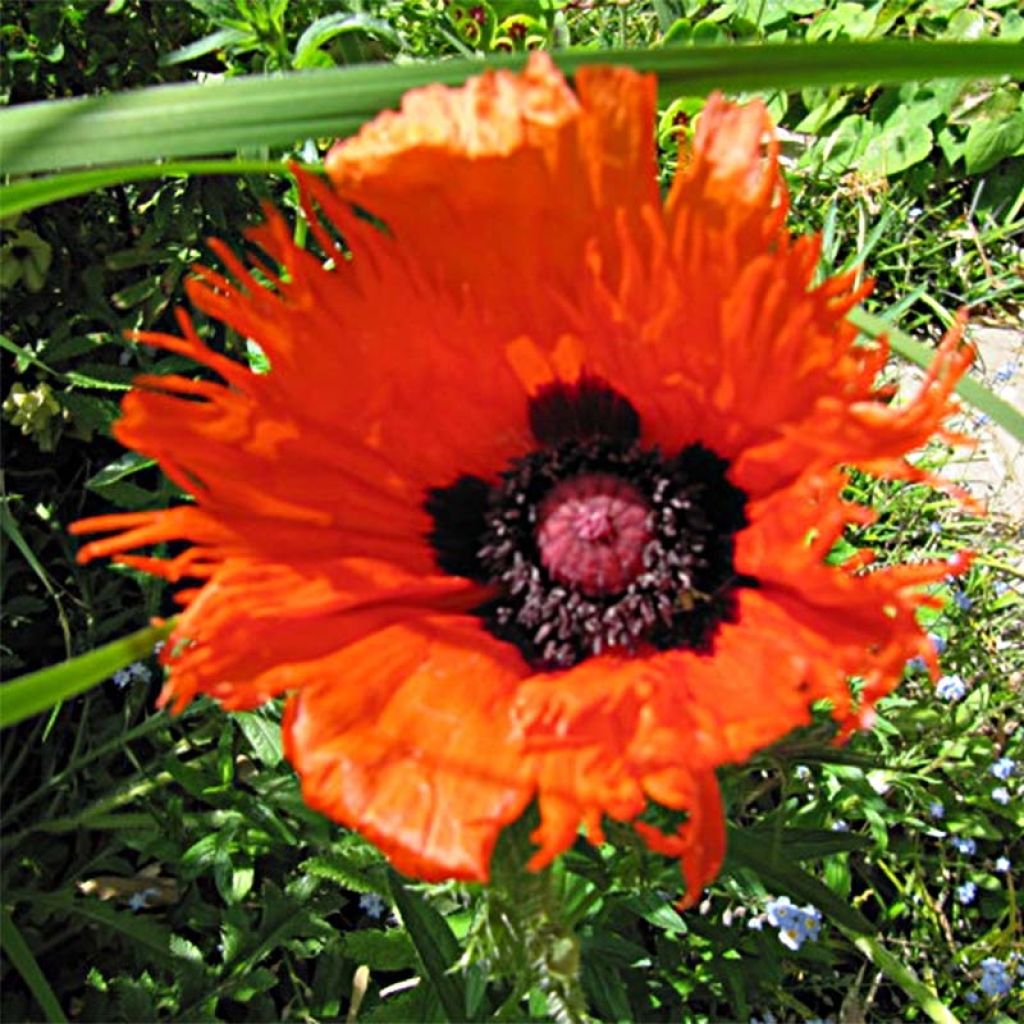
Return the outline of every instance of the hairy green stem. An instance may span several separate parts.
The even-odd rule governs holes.
[[[550,1014],[558,1024],[586,1024],[593,1019],[588,1013],[580,977],[580,944],[569,920],[561,885],[552,870],[530,871],[525,866],[530,854],[529,823],[522,819],[505,831],[492,861],[491,929],[502,960],[514,973],[517,987],[539,989],[545,996]]]

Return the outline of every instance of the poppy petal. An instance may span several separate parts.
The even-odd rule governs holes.
[[[338,821],[356,827],[382,849],[398,869],[418,878],[487,880],[490,855],[501,828],[519,817],[532,796],[530,759],[523,756],[517,728],[510,713],[512,693],[525,668],[510,648],[490,638],[474,619],[424,617],[389,626],[338,652],[320,682],[306,687],[289,702],[284,728],[286,753],[301,775],[304,798],[310,805]]]
[[[190,596],[160,657],[171,672],[160,702],[172,700],[178,711],[199,692],[215,697],[230,709],[253,707],[287,690],[296,689],[332,674],[338,649],[366,634],[429,609],[462,610],[480,603],[482,590],[464,580],[448,576],[414,576],[391,563],[361,559],[296,564],[259,562],[246,558],[234,558],[212,565],[205,585]]]
[[[408,93],[399,112],[386,112],[331,150],[325,165],[338,194],[380,216],[405,249],[430,267],[437,287],[467,288],[476,301],[500,318],[511,336],[522,333],[551,344],[553,302],[559,292],[571,294],[584,260],[598,260],[613,277],[619,268],[617,217],[635,225],[659,205],[653,133],[656,80],[624,69],[605,67],[580,69],[573,93],[547,54],[533,53],[523,73],[486,72],[457,89],[434,85]]]

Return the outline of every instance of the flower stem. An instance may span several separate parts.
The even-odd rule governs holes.
[[[588,1014],[580,978],[580,944],[569,917],[560,880],[550,867],[536,872],[528,870],[530,814],[504,832],[492,861],[492,884],[490,892],[490,929],[502,961],[511,969],[517,991],[523,996],[535,989],[543,993],[549,1013],[558,1024],[586,1024],[593,1019]]]

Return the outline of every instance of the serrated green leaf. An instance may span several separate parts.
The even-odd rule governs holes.
[[[467,1004],[464,981],[461,975],[452,971],[460,958],[461,952],[458,941],[443,917],[414,890],[407,888],[399,875],[389,868],[388,875],[392,896],[405,926],[415,945],[418,956],[449,1021],[465,1021]]]
[[[408,933],[403,929],[394,928],[386,931],[367,929],[349,932],[344,935],[344,948],[347,955],[358,964],[366,964],[373,971],[396,971],[414,967],[417,963],[416,950]]]
[[[118,977],[111,982],[115,993],[115,1000],[122,1019],[128,1021],[146,1021],[158,1019],[151,993],[144,986],[133,979],[125,977]]]
[[[257,759],[268,767],[273,767],[280,763],[283,757],[283,753],[280,724],[274,722],[257,712],[237,712],[232,716],[244,735]]]
[[[195,943],[183,936],[171,933],[169,941],[171,952],[180,959],[199,965],[204,963],[203,953]]]
[[[366,870],[367,866],[357,858],[351,858],[338,850],[305,859],[300,865],[300,870],[314,877],[328,880],[338,885],[359,893],[376,893],[382,896],[390,896],[390,890],[382,880],[376,879]]]

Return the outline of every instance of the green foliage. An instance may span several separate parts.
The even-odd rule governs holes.
[[[975,568],[962,586],[944,585],[926,626],[943,642],[942,672],[960,676],[970,690],[961,702],[940,701],[922,669],[909,665],[904,687],[882,706],[876,728],[838,749],[821,722],[721,775],[733,827],[727,867],[695,911],[677,912],[678,866],[646,851],[622,825],[607,821],[608,845],[579,844],[546,873],[522,876],[529,822],[501,838],[493,887],[406,884],[370,844],[307,809],[279,744],[279,705],[228,716],[204,700],[177,717],[153,710],[162,672],[145,643],[100,647],[175,611],[162,585],[131,570],[78,565],[66,524],[86,514],[159,508],[177,497],[150,460],[125,452],[108,437],[118,399],[137,373],[197,372],[184,360],[127,343],[125,330],[171,330],[183,280],[212,233],[236,245],[264,199],[294,209],[289,180],[269,173],[286,157],[317,161],[327,141],[313,131],[260,140],[234,160],[174,166],[87,169],[79,180],[25,179],[8,187],[24,213],[0,224],[0,278],[5,294],[4,374],[3,663],[5,677],[57,665],[100,646],[95,678],[61,671],[63,704],[8,729],[0,759],[4,812],[0,867],[5,909],[0,1015],[9,1020],[333,1020],[351,1012],[363,1021],[574,1019],[583,1003],[598,1020],[810,1019],[1013,1020],[1017,995],[990,999],[980,987],[984,961],[1022,953],[1020,893],[1022,661],[1020,539],[1012,522],[982,526],[931,489],[854,477],[849,496],[877,510],[876,522],[848,531],[835,557],[871,545],[883,562],[978,551]],[[65,0],[5,4],[0,92],[12,105],[221,76],[234,88],[276,89],[247,75],[392,61],[423,81],[466,71],[429,61],[562,46],[633,51],[678,72],[681,55],[725,68],[731,42],[1024,39],[1024,20],[1009,1],[663,0],[654,3],[193,0],[191,4]],[[945,319],[961,304],[1002,320],[1019,313],[1024,118],[1018,81],[921,79],[856,90],[828,84],[825,59],[812,86],[764,93],[780,123],[796,225],[823,231],[822,273],[868,262],[879,283],[862,327],[877,331],[879,315],[910,330]],[[820,937],[791,950],[763,916],[771,899],[783,895],[823,912]],[[679,75],[660,119],[666,181],[674,162],[674,138],[704,103]],[[236,359],[259,360],[241,337],[198,329]],[[992,769],[1003,756],[1019,762],[1004,804]],[[56,168],[80,159],[88,138],[61,152]],[[908,341],[900,351],[926,362],[930,347]],[[1017,423],[1020,412],[990,404],[988,413]],[[18,708],[14,689],[4,695],[4,721]],[[926,464],[937,469],[950,453],[933,449]],[[974,853],[963,853],[950,840],[974,840]],[[970,400],[988,401],[976,380]]]

